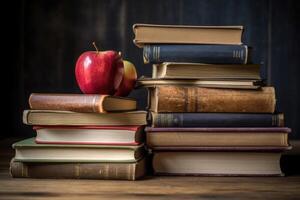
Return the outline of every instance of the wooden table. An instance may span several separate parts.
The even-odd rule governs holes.
[[[55,199],[111,199],[180,199],[184,200],[195,199],[300,199],[300,176],[294,170],[292,175],[285,177],[253,177],[249,178],[243,177],[159,177],[147,176],[144,180],[136,181],[112,181],[90,180],[65,180],[43,179],[14,179],[9,176],[8,170],[9,160],[13,156],[13,152],[10,146],[11,142],[0,142],[0,156],[1,160],[0,165],[0,199],[40,199],[44,198]],[[300,158],[293,156],[294,161]]]

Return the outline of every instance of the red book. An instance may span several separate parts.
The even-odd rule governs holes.
[[[118,145],[135,145],[139,144],[143,142],[143,126],[75,126],[35,126],[34,129],[37,133],[36,139],[36,143],[43,144],[95,144]]]

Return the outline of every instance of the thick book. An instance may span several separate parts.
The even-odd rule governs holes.
[[[173,62],[196,63],[221,64],[245,64],[249,62],[248,55],[248,47],[245,45],[180,45],[160,44],[155,45],[148,45],[144,46],[143,51],[143,55],[144,63],[154,63]]]
[[[143,126],[75,126],[37,126],[33,127],[37,134],[35,139],[36,143],[43,144],[94,144],[117,145],[137,145],[144,142]]]
[[[242,65],[238,64],[212,64],[190,63],[176,63],[164,62],[166,63],[156,64],[153,65],[152,78],[157,79],[161,78],[168,79],[195,79],[218,80],[261,80],[260,73],[260,66],[255,64]]]
[[[263,113],[259,114],[253,113],[158,113],[150,112],[149,115],[149,120],[152,127],[280,127],[284,126],[284,113],[271,114],[267,114]]]
[[[10,163],[10,173],[12,177],[17,178],[43,178],[66,179],[95,179],[118,180],[136,180],[140,179],[145,175],[146,171],[146,166],[145,159],[142,159],[136,162],[128,163],[81,163],[77,162],[71,163],[34,163],[20,162],[12,159]]]
[[[142,47],[146,44],[154,44],[158,43],[173,44],[242,44],[242,40],[243,26],[197,26],[175,25],[169,25],[147,24],[133,24],[133,31],[135,35],[134,42],[138,47]]]
[[[97,113],[110,112],[125,111],[129,111],[136,110],[136,100],[130,98],[126,98],[114,96],[104,95],[80,94],[61,94],[39,93],[32,93],[29,98],[29,104],[31,109],[40,110],[60,110],[80,112],[93,112]]]
[[[267,147],[289,147],[288,138],[288,134],[291,130],[285,127],[259,128],[242,128],[238,127],[232,128],[167,128],[160,128],[146,127],[147,144],[149,148],[164,147],[205,147],[213,147],[225,147],[232,148],[245,147],[250,148],[255,147],[254,149],[258,147],[264,148]]]
[[[280,162],[281,152],[208,152],[189,152],[184,151],[180,152],[155,152],[153,156],[153,161],[152,161],[154,173],[162,175],[197,175],[220,176],[282,176],[283,174],[280,167]]]
[[[150,111],[155,112],[197,112],[236,113],[274,113],[276,101],[275,96],[275,89],[272,87],[263,87],[257,90],[222,89],[176,86],[159,86],[152,88],[148,88],[150,93],[149,98]]]
[[[91,145],[51,144],[36,144],[34,138],[30,138],[14,143],[13,147],[15,150],[15,160],[22,162],[135,162],[143,157],[144,153],[144,148],[143,144],[137,146],[105,145]]]
[[[60,126],[58,125],[65,126],[121,126],[140,125],[144,125],[148,123],[146,118],[147,112],[145,111],[119,112],[121,113],[82,113],[69,111],[47,110],[25,110],[23,113],[23,123],[29,125],[55,125]]]
[[[234,79],[171,79],[151,78],[142,77],[137,80],[136,88],[143,87],[147,87],[145,88],[160,86],[193,86],[211,88],[219,88],[238,89],[257,89],[264,85],[264,84],[263,80],[248,80],[244,79],[240,80]]]

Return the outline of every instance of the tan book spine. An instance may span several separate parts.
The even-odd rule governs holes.
[[[104,100],[107,95],[93,95],[71,94],[42,94],[34,93],[30,95],[29,100],[29,104],[31,109],[40,110],[64,110],[78,112],[91,112],[98,113],[105,112],[102,105]]]
[[[274,113],[276,101],[275,96],[275,91],[273,87],[263,87],[258,90],[246,90],[224,89],[218,89],[194,87],[189,87],[164,86],[155,88],[151,101],[151,111],[158,112],[229,112],[252,113]]]
[[[122,180],[134,180],[142,178],[145,174],[145,163],[144,159],[136,163],[24,163],[12,160],[10,166],[10,173],[12,177],[17,178],[59,178],[82,179],[99,179]]]

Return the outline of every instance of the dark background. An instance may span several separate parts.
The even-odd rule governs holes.
[[[178,24],[193,25],[243,25],[245,29],[243,42],[254,48],[253,62],[262,64],[262,74],[267,80],[269,84],[276,87],[277,101],[277,110],[285,113],[286,125],[294,129],[290,137],[300,139],[300,112],[299,105],[300,67],[299,63],[300,49],[299,35],[300,31],[300,1],[294,0],[281,1],[271,0],[203,0],[199,1],[179,0],[124,1],[120,0],[109,0],[105,1],[95,0],[56,0],[48,1],[24,0],[10,3],[5,7],[1,7],[5,12],[2,17],[2,30],[5,35],[2,39],[5,45],[5,59],[9,63],[2,66],[2,83],[2,89],[5,101],[2,105],[5,116],[2,123],[9,131],[2,131],[1,137],[18,136],[33,136],[34,133],[31,128],[22,124],[22,111],[28,107],[27,100],[31,92],[52,92],[79,93],[74,74],[75,61],[83,51],[93,50],[92,44],[94,40],[102,50],[113,50],[122,51],[123,57],[134,63],[138,71],[138,75],[151,75],[151,66],[142,64],[142,50],[137,48],[132,41],[134,36],[131,26],[135,23]],[[146,105],[146,90],[137,90],[132,92],[130,96],[135,97],[139,100],[139,108],[143,109]]]

